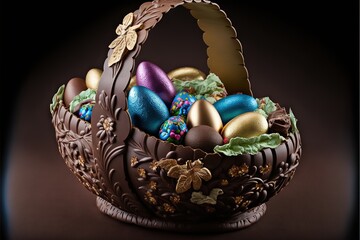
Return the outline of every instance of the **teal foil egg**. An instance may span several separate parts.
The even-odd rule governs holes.
[[[145,87],[141,86],[135,86],[130,89],[128,96],[128,111],[130,115],[131,119],[133,125],[146,132],[152,135],[157,136],[160,127],[163,122],[170,117],[169,111],[167,107],[161,98],[155,93],[151,90]]]
[[[241,114],[246,112],[250,112],[256,110],[258,106],[256,99],[249,95],[243,94],[233,94],[235,95],[230,95],[226,97],[219,100],[213,104],[216,109],[219,113],[221,118],[224,125],[232,119],[237,116]]]
[[[189,92],[181,91],[183,92],[179,92],[175,97],[172,102],[170,110],[171,115],[176,116],[182,116],[186,118],[187,115],[189,110],[193,103],[197,100],[196,97],[188,93]]]
[[[80,109],[78,114],[80,118],[86,121],[90,122],[91,120],[92,112],[94,105],[93,103],[90,103],[82,105]]]
[[[162,140],[177,144],[181,144],[182,143],[186,133],[188,132],[188,129],[185,122],[183,117],[181,116],[172,116],[164,122],[161,126],[159,132],[159,138]]]

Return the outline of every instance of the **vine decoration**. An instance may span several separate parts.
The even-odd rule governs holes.
[[[94,166],[94,162],[92,150],[91,126],[86,124],[86,127],[78,133],[71,130],[67,127],[69,124],[65,122],[64,117],[60,117],[60,109],[64,107],[61,99],[57,99],[59,100],[55,106],[52,113],[53,116],[52,121],[55,128],[56,139],[58,143],[58,149],[60,153],[66,164],[70,170],[85,187],[91,192],[99,196],[103,195],[102,194],[102,190],[99,182],[97,178],[96,168]]]
[[[177,153],[175,149],[170,149],[166,156],[159,159],[158,156],[153,155],[157,152],[152,146],[159,147],[158,143],[151,143],[146,135],[142,140],[138,142],[131,138],[128,144],[131,151],[129,165],[135,170],[138,190],[145,204],[149,206],[157,215],[161,217],[193,221],[198,212],[201,219],[207,216],[219,218],[225,218],[243,213],[266,202],[272,197],[277,194],[284,188],[294,175],[301,155],[301,143],[298,144],[294,152],[272,169],[273,167],[266,164],[258,166],[252,164],[248,165],[236,157],[227,159],[222,159],[219,166],[211,170],[206,170],[207,163],[214,159],[207,159],[207,156],[196,160],[185,160],[181,158],[177,158]],[[200,177],[201,185],[195,189],[193,185],[193,173],[197,173],[201,170],[207,180]],[[187,176],[186,184],[179,184],[180,175]],[[262,179],[261,176],[271,171],[269,179]],[[194,171],[191,166],[196,166],[198,170]],[[208,171],[212,176],[207,176]]]

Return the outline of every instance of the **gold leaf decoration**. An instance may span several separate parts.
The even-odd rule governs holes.
[[[185,192],[191,188],[192,180],[194,180],[190,177],[185,176],[187,175],[181,175],[178,179],[176,187],[176,189],[175,189],[177,193],[181,193]]]
[[[110,57],[109,56],[108,66],[110,67],[114,64],[120,61],[124,54],[127,50],[131,51],[135,47],[137,40],[137,35],[136,30],[140,29],[142,26],[142,24],[139,24],[132,26],[134,19],[134,14],[132,13],[128,13],[124,18],[122,24],[119,24],[115,31],[117,35],[119,35],[117,38],[110,43],[109,48],[114,49]]]
[[[167,176],[178,179],[175,189],[177,193],[183,193],[190,189],[192,186],[194,190],[199,190],[202,184],[202,180],[209,181],[212,177],[210,170],[204,167],[203,166],[203,162],[199,159],[195,161],[188,160],[185,164],[179,165],[175,159],[161,159],[156,165],[167,171]]]
[[[177,160],[173,159],[161,159],[160,161],[156,162],[156,166],[157,166],[161,168],[162,168],[167,171],[173,166],[174,166],[178,165]]]

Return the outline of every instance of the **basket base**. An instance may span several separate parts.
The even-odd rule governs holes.
[[[249,226],[255,223],[265,214],[266,210],[266,205],[262,204],[234,217],[230,219],[219,221],[207,222],[201,223],[203,222],[174,222],[167,219],[153,218],[147,218],[136,215],[122,210],[114,206],[107,201],[97,196],[96,204],[100,211],[105,214],[111,217],[124,222],[129,223],[148,228],[153,228],[161,230],[173,231],[182,232],[192,232],[190,233],[199,232],[209,233],[212,232],[222,232],[238,230]]]

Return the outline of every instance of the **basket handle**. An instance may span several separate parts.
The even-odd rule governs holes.
[[[102,76],[98,88],[95,105],[92,115],[92,131],[94,156],[99,165],[100,173],[112,172],[112,176],[102,176],[104,180],[112,182],[114,187],[113,191],[107,188],[111,198],[120,194],[115,192],[117,182],[126,176],[123,161],[126,150],[125,142],[132,129],[130,117],[127,112],[127,103],[125,91],[130,81],[135,64],[135,59],[138,55],[144,42],[146,41],[149,31],[161,20],[162,16],[170,10],[181,5],[190,10],[191,15],[196,19],[199,27],[203,32],[203,39],[207,47],[207,64],[211,72],[219,76],[229,94],[240,92],[252,95],[242,52],[242,46],[237,38],[237,34],[230,21],[218,5],[207,0],[155,0],[151,2],[144,2],[138,10],[125,16],[122,23],[116,28],[117,37],[109,46],[108,56],[104,63]],[[121,199],[118,199],[116,205],[121,205]],[[131,192],[130,189],[123,189],[124,192]]]

